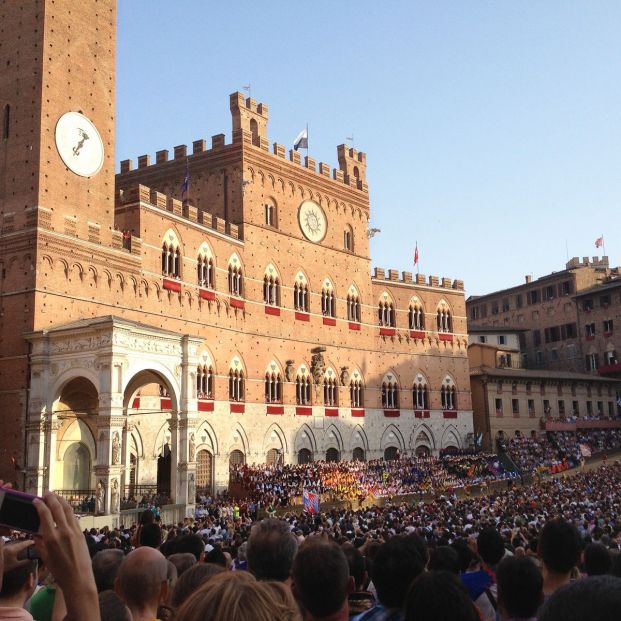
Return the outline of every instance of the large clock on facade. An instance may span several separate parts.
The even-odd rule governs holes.
[[[60,156],[67,167],[76,174],[83,177],[93,177],[101,168],[104,161],[104,146],[100,135],[94,124],[85,116],[77,112],[67,112],[60,117],[56,125],[55,134],[56,145]]]
[[[305,237],[313,242],[320,242],[325,236],[327,229],[327,220],[323,211],[318,204],[310,200],[305,200],[300,206],[298,214],[299,225]]]

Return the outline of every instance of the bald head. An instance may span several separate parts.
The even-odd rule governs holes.
[[[126,556],[120,568],[116,584],[116,589],[131,611],[152,612],[152,618],[156,618],[157,607],[167,597],[167,586],[168,564],[166,559],[159,551],[149,547],[140,547]]]

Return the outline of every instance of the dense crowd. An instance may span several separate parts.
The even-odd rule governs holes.
[[[374,506],[358,510],[332,510],[318,515],[290,512],[281,519],[257,519],[246,505],[238,506],[225,497],[207,499],[195,516],[175,525],[163,525],[152,511],[144,511],[139,523],[126,528],[80,531],[68,505],[50,494],[37,505],[43,523],[34,548],[40,560],[18,560],[32,540],[13,534],[0,549],[4,569],[0,598],[0,619],[78,619],[86,621],[201,620],[238,621],[288,620],[329,621],[504,621],[522,619],[545,621],[610,621],[617,619],[621,598],[621,465],[616,463],[591,472],[581,471],[527,486],[459,500],[453,495],[442,495],[431,501]]]
[[[571,431],[558,431],[542,433],[537,436],[527,436],[520,435],[513,437],[507,442],[502,443],[515,463],[523,473],[531,473],[536,471],[546,470],[554,473],[580,466],[585,456],[612,450],[621,446],[621,429],[603,429],[601,430],[582,430],[575,433]]]
[[[264,464],[254,465],[238,464],[232,468],[231,479],[242,486],[244,496],[265,506],[286,506],[300,504],[303,490],[321,494],[323,501],[360,501],[423,492],[446,491],[487,481],[501,480],[514,477],[515,473],[505,470],[496,455],[470,452],[455,454],[446,454],[439,458],[431,457],[402,457],[392,460],[325,462],[321,461],[304,464]]]

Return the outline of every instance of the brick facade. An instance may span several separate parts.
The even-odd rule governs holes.
[[[62,489],[77,484],[105,489],[105,511],[115,513],[129,485],[167,485],[176,502],[192,502],[195,486],[226,486],[230,458],[258,462],[278,456],[296,462],[304,449],[318,460],[333,448],[343,460],[361,448],[366,458],[381,457],[390,446],[409,451],[467,445],[472,426],[463,282],[376,268],[371,277],[368,236],[370,204],[366,176],[366,154],[339,145],[337,169],[268,143],[268,107],[236,93],[231,96],[232,142],[217,134],[207,149],[204,139],[154,156],[139,156],[137,168],[127,159],[113,180],[115,1],[55,1],[13,11],[6,1],[0,5],[0,23],[17,35],[1,44],[2,60],[7,54],[19,67],[1,75],[0,107],[11,106],[11,126],[0,156],[1,179],[14,179],[20,195],[5,184],[0,193],[3,322],[0,334],[0,400],[4,414],[0,474],[11,479],[22,476],[29,490]],[[82,111],[99,128],[106,154],[104,168],[92,178],[79,177],[63,166],[52,138],[56,119],[67,110]],[[326,226],[314,242],[299,212],[306,203]],[[15,77],[25,64],[34,75],[31,95]],[[414,403],[414,385],[427,387],[425,408]],[[75,478],[67,461],[89,467],[89,476]],[[33,42],[52,51],[25,60],[22,49],[32,53]],[[311,401],[300,399],[300,382],[308,377]],[[23,162],[25,141],[32,145],[33,161]],[[209,395],[199,383],[202,372],[209,373]],[[352,382],[361,387],[359,402],[352,404]],[[10,456],[17,460],[21,473],[11,472]],[[69,30],[72,47],[61,42]],[[265,380],[275,382],[270,397]],[[397,403],[387,403],[394,387]],[[38,182],[26,191],[32,175]]]

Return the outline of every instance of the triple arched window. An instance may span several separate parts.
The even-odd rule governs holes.
[[[296,401],[297,405],[311,405],[311,379],[309,374],[305,373],[299,373],[296,377]]]
[[[243,276],[241,266],[230,263],[228,270],[228,279],[229,293],[234,296],[243,297]]]
[[[419,303],[415,302],[409,305],[409,330],[424,330],[425,324],[425,317],[424,312],[422,307]]]
[[[442,409],[447,410],[457,409],[457,393],[456,389],[454,385],[442,385],[440,390],[441,396],[441,401]]]
[[[388,300],[384,300],[379,302],[378,312],[379,320],[379,325],[385,327],[395,327],[396,323],[394,306],[392,302]]]
[[[413,390],[413,403],[414,409],[421,410],[425,410],[429,409],[429,404],[428,389],[426,384],[422,381],[418,381],[414,383]]]
[[[197,398],[202,399],[213,399],[214,393],[214,373],[212,365],[199,365],[197,369],[196,381],[197,387]]]
[[[265,274],[264,278],[263,289],[263,300],[266,305],[276,306],[280,306],[280,283],[277,276]]]
[[[265,399],[267,403],[282,403],[282,382],[280,373],[276,371],[267,371],[265,377]]]
[[[382,385],[381,395],[382,397],[382,407],[386,409],[398,409],[399,393],[398,385],[393,375],[389,376],[385,376]]]
[[[347,313],[348,321],[357,323],[361,323],[361,307],[360,298],[357,290],[355,286],[351,285],[348,291],[347,300]]]
[[[294,307],[296,311],[306,312],[306,313],[310,312],[309,293],[308,285],[305,280],[297,279],[294,285]]]
[[[338,406],[338,382],[334,374],[330,375],[326,374],[324,377],[323,383],[324,395],[324,406]]]
[[[322,305],[322,314],[325,316],[334,318],[336,315],[336,298],[333,287],[330,281],[326,280],[322,289],[321,299]]]
[[[363,387],[362,380],[354,378],[350,382],[350,399],[352,408],[359,408],[363,406]]]
[[[164,241],[162,248],[162,274],[167,277],[180,278],[181,274],[181,255],[179,247],[175,240],[170,242]]]
[[[452,318],[450,310],[445,306],[440,306],[437,311],[437,328],[438,332],[449,333],[453,331],[452,326]]]
[[[243,401],[245,393],[245,379],[243,370],[239,369],[230,369],[229,374],[229,399],[232,401]]]
[[[211,289],[215,289],[215,268],[213,258],[202,253],[199,253],[197,261],[197,278],[199,286]]]

